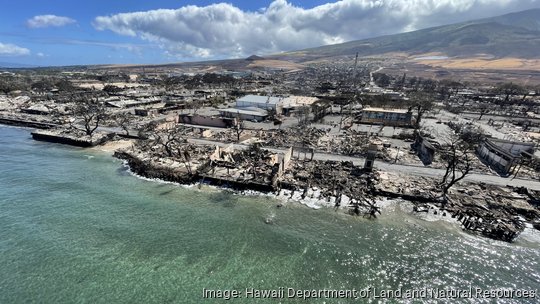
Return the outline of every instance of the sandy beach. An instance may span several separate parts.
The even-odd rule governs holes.
[[[116,150],[130,147],[134,142],[134,140],[121,139],[123,140],[110,141],[102,145],[97,146],[90,148],[97,150],[102,151],[113,154]]]

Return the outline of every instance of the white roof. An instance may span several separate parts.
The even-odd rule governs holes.
[[[283,99],[279,97],[265,96],[251,95],[247,95],[237,100],[237,102],[243,102],[261,104],[278,104]]]
[[[362,110],[365,112],[380,112],[399,113],[407,113],[409,112],[408,109],[400,109],[392,108],[394,109],[388,108],[379,108],[371,107],[367,107]]]
[[[296,106],[309,105],[313,104],[314,103],[319,99],[315,97],[301,96],[290,96],[284,99],[284,103],[287,104],[292,107]]]
[[[220,114],[221,113],[228,112],[226,113],[240,114],[258,116],[265,117],[263,116],[268,116],[268,112],[264,110],[261,109],[245,108],[240,109],[236,108],[229,108],[227,109],[219,109]]]

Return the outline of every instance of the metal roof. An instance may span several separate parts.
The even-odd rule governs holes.
[[[230,108],[226,109],[219,109],[219,112],[222,113],[226,112],[227,113],[240,114],[247,115],[258,116],[263,117],[268,116],[268,112],[264,110],[260,110],[242,109],[233,108]]]
[[[407,113],[410,111],[407,109],[400,109],[392,108],[394,109],[386,108],[379,108],[371,107],[367,107],[362,110],[362,111],[367,112],[378,112],[397,113]]]
[[[251,95],[247,95],[237,100],[237,102],[243,102],[261,104],[277,104],[284,99],[280,97],[265,96]]]

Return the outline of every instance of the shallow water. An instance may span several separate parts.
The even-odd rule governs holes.
[[[409,212],[406,204],[388,203],[381,217],[375,220],[353,217],[328,209],[312,210],[297,204],[289,204],[284,208],[276,208],[277,201],[271,197],[243,196],[213,189],[200,190],[139,179],[128,173],[120,161],[102,153],[59,145],[32,141],[28,130],[0,127],[0,303],[214,303],[219,301],[202,298],[203,289],[276,289],[280,287],[302,289],[393,289],[451,288],[466,289],[470,287],[483,289],[514,288],[536,289],[540,287],[540,248],[537,231],[529,231],[513,245],[465,234],[453,223],[433,218],[429,221]],[[237,303],[275,303],[277,300],[241,299],[231,301]],[[536,303],[538,299],[501,299],[501,303]],[[324,299],[281,299],[285,302],[323,303]],[[347,303],[352,300],[325,299],[327,303]],[[476,303],[489,300],[470,299],[457,301]],[[371,298],[357,300],[363,302],[385,300]],[[273,217],[273,224],[264,224],[267,217]]]

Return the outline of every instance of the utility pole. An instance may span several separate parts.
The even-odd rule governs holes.
[[[356,102],[358,98],[358,88],[357,73],[358,57],[359,53],[357,51],[355,58],[355,60],[353,72],[353,82],[354,98],[354,102]],[[350,114],[350,110],[349,108],[349,112]]]

